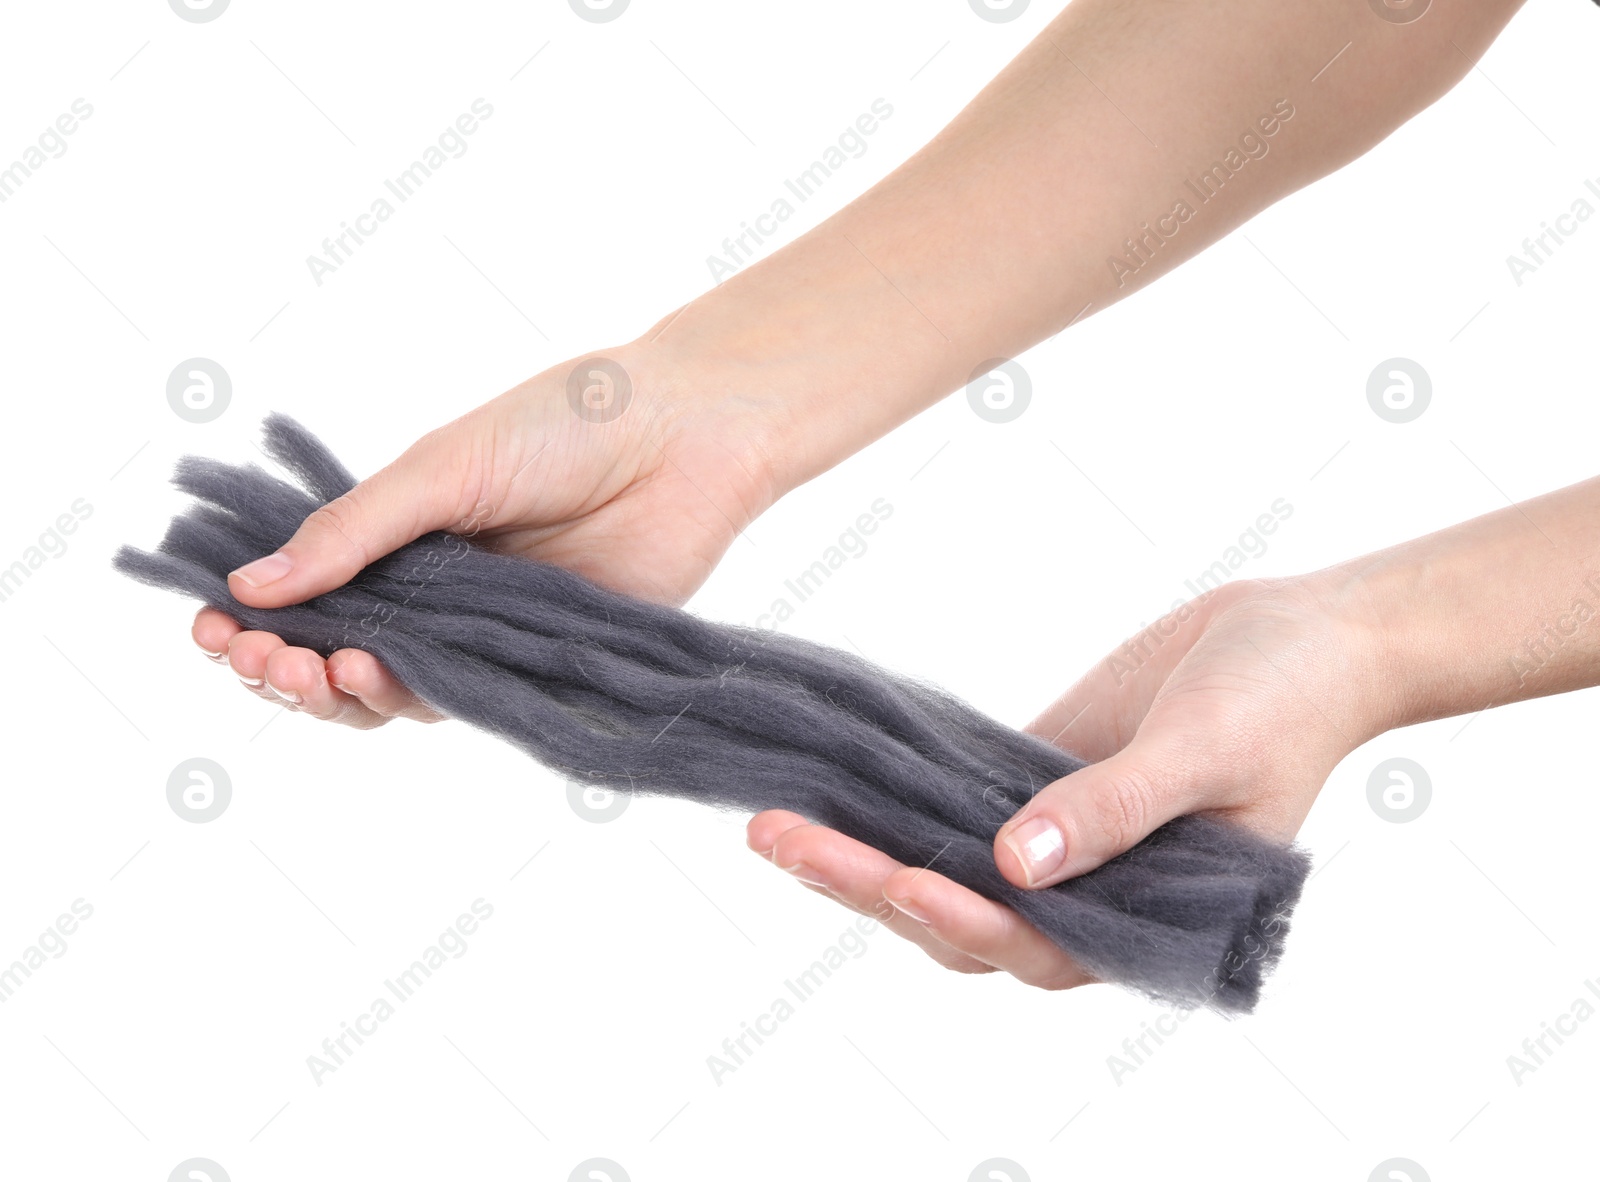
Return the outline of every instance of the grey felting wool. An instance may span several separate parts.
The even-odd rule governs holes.
[[[1196,815],[1173,819],[1131,850],[1089,873],[1040,891],[1015,888],[996,869],[991,844],[1000,824],[1042,787],[1086,764],[1042,739],[1002,725],[940,689],[887,672],[856,656],[781,633],[720,624],[613,592],[548,562],[499,554],[444,530],[430,533],[370,565],[344,586],[299,605],[263,610],[236,601],[227,588],[227,572],[286,543],[309,513],[353,487],[356,480],[316,438],[288,416],[273,414],[265,421],[265,449],[301,481],[303,491],[254,465],[234,466],[194,455],[180,459],[173,482],[200,501],[172,522],[156,553],[121,547],[115,568],[145,583],[191,596],[254,628],[324,655],[352,646],[374,654],[410,691],[439,711],[505,739],[571,780],[623,791],[674,796],[741,811],[786,808],[873,846],[909,866],[933,865],[949,878],[1014,909],[1098,978],[1177,1004],[1248,1013],[1277,959],[1310,864],[1303,850],[1271,843],[1235,825]]]

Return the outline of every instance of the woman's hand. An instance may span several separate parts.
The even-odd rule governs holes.
[[[725,396],[726,384],[714,379],[699,382],[638,343],[603,354],[626,376],[620,381],[586,357],[554,367],[420,439],[391,464],[309,517],[283,548],[230,574],[230,590],[240,601],[265,608],[297,603],[345,583],[369,563],[432,530],[443,529],[474,537],[505,553],[532,556],[570,568],[614,589],[658,602],[681,604],[703,582],[732,541],[777,496],[767,455],[772,420],[756,401],[742,395]],[[311,649],[292,647],[270,632],[246,631],[223,612],[203,608],[191,628],[193,639],[214,660],[227,665],[255,695],[331,721],[368,729],[398,716],[433,722],[439,717],[404,688],[368,653],[349,647],[323,658]]]
[[[1112,652],[1026,729],[1094,763],[1044,788],[1000,829],[995,842],[996,865],[1017,886],[1042,888],[1098,867],[1177,815],[1204,811],[1228,818],[1282,842],[1293,837],[1334,766],[1354,748],[1385,728],[1382,685],[1370,630],[1350,605],[1346,584],[1328,574],[1295,580],[1232,582],[1177,609]],[[1015,912],[956,884],[932,869],[904,866],[880,852],[790,812],[766,811],[748,822],[748,845],[817,891],[883,921],[946,967],[965,972],[1007,971],[1026,983],[1048,989],[1071,987],[1091,980],[1069,957]]]

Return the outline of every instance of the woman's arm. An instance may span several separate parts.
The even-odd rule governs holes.
[[[1385,550],[1297,578],[1227,583],[1160,619],[1106,657],[1027,729],[1096,763],[1046,787],[999,831],[995,845],[997,866],[1017,886],[1045,887],[1095,868],[1179,814],[1212,810],[1281,840],[1293,838],[1334,767],[1355,748],[1391,728],[1600,684],[1600,477]],[[971,971],[1002,969],[1043,988],[1083,984],[1083,973],[1019,916],[928,869],[902,867],[885,855],[787,812],[768,811],[749,822],[749,844],[820,891],[881,918],[948,967]]]
[[[1261,0],[1221,4],[1182,0],[1075,0],[926,147],[834,217],[662,320],[639,341],[650,367],[687,385],[733,386],[764,407],[774,427],[765,449],[776,496],[815,476],[970,380],[985,361],[1012,356],[1152,281],[1287,194],[1351,161],[1453,87],[1516,11],[1521,0],[1415,0],[1394,10],[1424,14],[1404,24],[1381,18],[1370,3],[1290,4]]]
[[[1600,481],[1598,477],[1334,568],[1316,577],[1330,587],[1330,605],[1366,630],[1380,654],[1378,699],[1387,709],[1378,719],[1380,731],[1600,684]]]
[[[1376,15],[1388,1],[1285,5],[1267,0],[1075,0],[929,145],[834,217],[665,318],[635,342],[600,351],[625,369],[633,398],[626,415],[585,418],[570,403],[580,357],[555,367],[421,439],[396,461],[317,513],[276,553],[233,573],[229,585],[240,600],[264,608],[299,602],[343,584],[362,567],[430,529],[471,527],[501,549],[556,561],[627,592],[681,603],[705,578],[739,531],[776,500],[968,381],[991,359],[1010,356],[1154,279],[1285,194],[1351,160],[1449,89],[1517,9],[1515,0],[1410,0],[1403,24]],[[221,612],[200,612],[193,638],[261,694],[321,717],[372,726],[394,715],[432,716],[369,655],[351,649],[328,663],[267,633],[244,633]]]

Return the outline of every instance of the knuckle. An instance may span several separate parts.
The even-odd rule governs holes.
[[[790,829],[779,835],[772,847],[771,861],[780,868],[797,863],[803,859],[803,849],[799,842],[801,831]]]
[[[302,528],[309,531],[339,539],[360,566],[366,566],[369,561],[366,547],[357,540],[359,536],[358,525],[362,510],[357,490],[352,491],[318,508],[306,520]]]
[[[1159,792],[1154,782],[1145,772],[1121,772],[1112,780],[1096,789],[1090,800],[1087,816],[1092,838],[1120,851],[1134,844],[1146,834],[1149,820],[1155,813],[1155,801]]]
[[[815,864],[815,855],[822,852],[827,842],[827,834],[818,826],[806,824],[788,830],[780,836],[774,848],[774,861],[782,868],[801,862]]]

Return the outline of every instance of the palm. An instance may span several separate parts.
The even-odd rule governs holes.
[[[681,605],[708,577],[744,525],[741,506],[717,504],[703,488],[709,477],[695,480],[665,460],[596,508],[581,508],[562,520],[551,522],[541,514],[527,522],[484,529],[485,540],[501,552],[528,556],[570,569],[617,591],[658,602]]]
[[[419,518],[418,533],[437,527],[468,535],[498,550],[562,565],[617,591],[658,602],[680,605],[700,586],[743,528],[765,505],[766,490],[751,478],[750,445],[735,417],[719,415],[716,430],[684,430],[641,393],[626,413],[613,422],[591,423],[572,413],[556,371],[549,371],[430,434],[384,471],[403,473],[388,484],[402,486],[407,517]],[[324,660],[311,650],[288,647],[273,633],[244,631],[227,615],[207,609],[198,614],[191,634],[202,648],[226,661],[256,695],[331,720],[368,728],[398,715],[432,722],[440,717],[397,683],[369,653],[344,649]]]
[[[1192,618],[1160,643],[1111,653],[1026,729],[1095,764],[1137,748],[1154,809],[1188,792],[1186,812],[1207,809],[1228,813],[1255,829],[1286,840],[1297,830],[1328,773],[1353,741],[1318,701],[1331,701],[1345,688],[1342,655],[1320,623],[1319,606],[1282,591],[1253,583],[1229,585],[1209,596]],[[809,888],[879,919],[947,967],[964,972],[1007,971],[1029,984],[1051,989],[1080,984],[1089,979],[1070,958],[1012,910],[979,896],[930,869],[903,866],[882,853],[792,813],[773,811],[757,814],[748,825],[748,845],[803,880]],[[1122,849],[1143,835],[1137,811],[1112,811],[1106,823],[1131,830],[1121,835]]]

